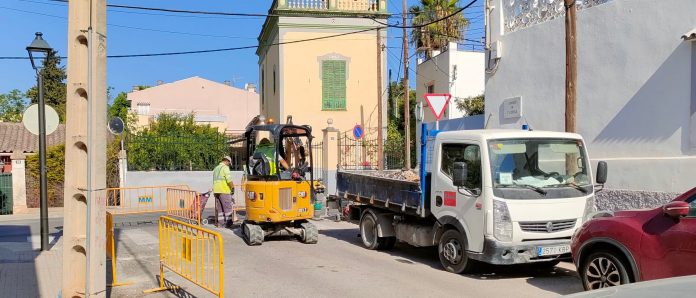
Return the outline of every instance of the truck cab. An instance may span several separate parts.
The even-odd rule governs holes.
[[[438,243],[442,264],[451,271],[464,271],[468,265],[465,259],[472,259],[492,264],[514,264],[536,262],[545,262],[550,265],[565,257],[570,257],[570,239],[574,231],[582,225],[587,215],[595,211],[594,188],[588,155],[581,136],[576,134],[519,130],[470,130],[464,131],[438,132],[429,136],[424,149],[425,157],[422,172],[425,183],[430,183],[430,194],[424,194],[424,199],[429,199],[431,214],[443,228],[439,228],[440,239]],[[606,164],[601,163],[600,168],[602,177],[606,177]],[[446,237],[442,238],[448,229],[455,230]]]

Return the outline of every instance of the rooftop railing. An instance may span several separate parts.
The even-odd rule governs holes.
[[[310,11],[330,11],[353,12],[386,12],[386,0],[276,0],[277,5],[276,8],[280,9]]]

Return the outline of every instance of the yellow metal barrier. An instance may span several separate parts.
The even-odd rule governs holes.
[[[112,271],[112,283],[108,286],[114,287],[132,284],[132,282],[118,282],[117,275],[117,259],[115,247],[114,231],[113,216],[110,212],[106,212],[106,250],[107,258],[111,259]]]
[[[165,186],[132,187],[120,188],[106,188],[107,200],[107,208],[113,215],[140,214],[146,213],[167,212],[166,189],[171,188],[184,189],[188,190],[190,188],[185,185],[169,185]]]
[[[197,192],[186,189],[170,188],[166,188],[167,216],[172,216],[184,219],[190,223],[200,226],[201,224],[202,206]]]
[[[181,221],[165,216],[161,216],[159,222],[159,243],[160,263],[159,288],[143,291],[149,293],[171,289],[177,287],[165,285],[164,276],[164,269],[166,268],[219,297],[224,297],[224,262],[222,237],[218,233]]]

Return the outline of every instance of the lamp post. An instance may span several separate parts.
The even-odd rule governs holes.
[[[35,60],[35,58],[42,59],[47,59],[52,50],[53,50],[43,38],[41,32],[37,32],[35,38],[30,45],[26,48],[33,68],[36,72],[37,80],[37,87],[39,95],[38,109],[39,129],[39,152],[40,174],[40,220],[41,242],[41,250],[44,251],[48,250],[48,214],[47,191],[46,151],[46,128],[45,103],[43,85],[43,80],[41,70],[40,62]]]

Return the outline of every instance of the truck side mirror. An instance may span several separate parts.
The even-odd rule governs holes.
[[[597,184],[605,184],[607,180],[608,171],[608,167],[606,162],[604,161],[599,161],[597,166],[596,181]]]
[[[454,162],[453,165],[453,182],[454,186],[460,187],[464,187],[468,178],[468,168],[466,163],[464,162]]]

